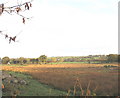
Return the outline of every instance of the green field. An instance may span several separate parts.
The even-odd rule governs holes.
[[[78,64],[85,63],[89,63],[87,62],[53,62],[48,64]]]

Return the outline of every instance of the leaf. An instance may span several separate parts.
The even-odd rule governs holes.
[[[30,7],[32,7],[32,4],[30,2]]]
[[[20,10],[21,12],[21,8],[19,7],[16,8],[17,13],[19,13]]]
[[[25,18],[23,18],[23,22],[25,25]]]
[[[29,11],[29,6],[27,2],[25,5],[25,10],[27,8]]]

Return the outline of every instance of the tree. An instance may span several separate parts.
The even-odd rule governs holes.
[[[40,62],[45,64],[47,60],[47,56],[45,55],[41,55],[39,58]]]
[[[2,59],[0,57],[0,65],[2,63]]]
[[[17,59],[10,59],[11,64],[20,64],[20,62],[19,58],[15,58]]]
[[[120,55],[118,55],[118,63],[120,63]]]
[[[116,54],[111,54],[107,55],[107,58],[108,62],[111,62],[109,63],[114,62],[118,62],[118,55]]]
[[[30,62],[33,64],[36,64],[34,63],[38,64],[39,60],[34,58],[33,58],[29,60],[31,61]]]
[[[56,62],[57,60],[57,58],[53,57],[51,59],[52,62]]]
[[[21,57],[18,59],[20,64],[23,65],[21,64],[25,64],[26,61],[23,61],[26,59],[23,57]]]
[[[30,19],[32,17],[27,17],[22,15],[21,12],[23,12],[27,10],[31,10],[30,9],[32,6],[32,2],[31,4],[32,0],[28,2],[25,1],[25,2],[21,4],[17,4],[12,6],[6,6],[5,3],[0,4],[0,15],[2,18],[2,14],[7,13],[11,15],[17,14],[17,15],[21,17],[21,20],[24,25],[26,21],[26,19]],[[5,39],[9,39],[9,43],[11,43],[11,41],[16,42],[16,38],[17,36],[12,37],[9,35],[2,33],[4,32],[0,30],[0,34],[5,36]],[[18,0],[17,1],[18,3]]]
[[[39,59],[37,59],[39,58],[35,59],[37,64],[39,63]]]
[[[2,60],[2,64],[7,64],[10,60],[10,58],[6,56],[7,57],[3,57]]]
[[[30,59],[30,61],[33,65],[34,63],[34,59]]]
[[[64,60],[62,57],[60,58],[59,59],[58,57],[57,62],[63,62]]]
[[[26,64],[28,62],[27,59],[24,59],[23,62],[23,64]]]

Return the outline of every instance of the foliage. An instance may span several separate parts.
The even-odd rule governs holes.
[[[65,60],[62,58],[63,57],[57,59],[58,62],[63,62]]]
[[[118,55],[118,62],[120,62],[120,55]]]
[[[109,54],[108,56],[107,54],[107,59],[109,63],[114,62],[118,62],[118,55],[116,54]]]
[[[41,55],[39,58],[40,62],[45,64],[47,60],[47,56],[45,55]]]
[[[7,64],[10,60],[10,58],[6,56],[7,57],[3,57],[2,60],[2,64]]]
[[[10,59],[10,63],[13,64],[20,64],[20,61],[17,59]]]
[[[77,63],[81,63],[94,64],[98,64],[113,63],[117,63],[119,61],[120,63],[120,55],[114,54],[111,54],[107,55],[101,55],[97,56],[99,55],[84,56],[73,56],[65,57],[67,56],[63,57],[64,56],[60,57],[48,57],[45,55],[41,55],[40,57],[36,58],[26,58],[22,57],[18,58],[10,58],[10,63],[13,64],[38,64],[42,63],[40,64],[44,63],[43,64],[47,63],[54,64],[63,64],[70,63],[68,64]]]
[[[37,58],[31,58],[29,64],[31,62],[33,64],[38,64],[39,63],[39,59]]]
[[[24,61],[24,57],[21,57],[18,59],[20,63],[21,64],[25,63],[22,61]]]
[[[52,62],[56,62],[57,60],[57,58],[53,57],[51,59]]]

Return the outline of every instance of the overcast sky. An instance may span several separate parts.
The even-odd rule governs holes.
[[[8,40],[4,40],[4,36],[0,35],[0,57],[8,56],[12,58],[21,57],[38,57],[43,54],[44,54],[50,57],[51,56],[78,56],[100,54],[109,54],[113,53],[117,54],[118,52],[118,1],[120,0],[35,0],[32,2],[33,6],[30,10],[20,14],[22,14],[28,17],[32,17],[32,19],[28,20],[26,20],[25,26],[22,22],[22,18],[16,15],[10,15],[6,13],[0,16],[0,30],[6,30],[3,32],[9,35],[13,36],[17,35],[17,40],[18,42],[9,44]],[[0,3],[6,2],[6,6],[12,5],[22,1],[21,0],[17,0],[11,3],[6,1],[13,1],[11,0],[1,0]]]

